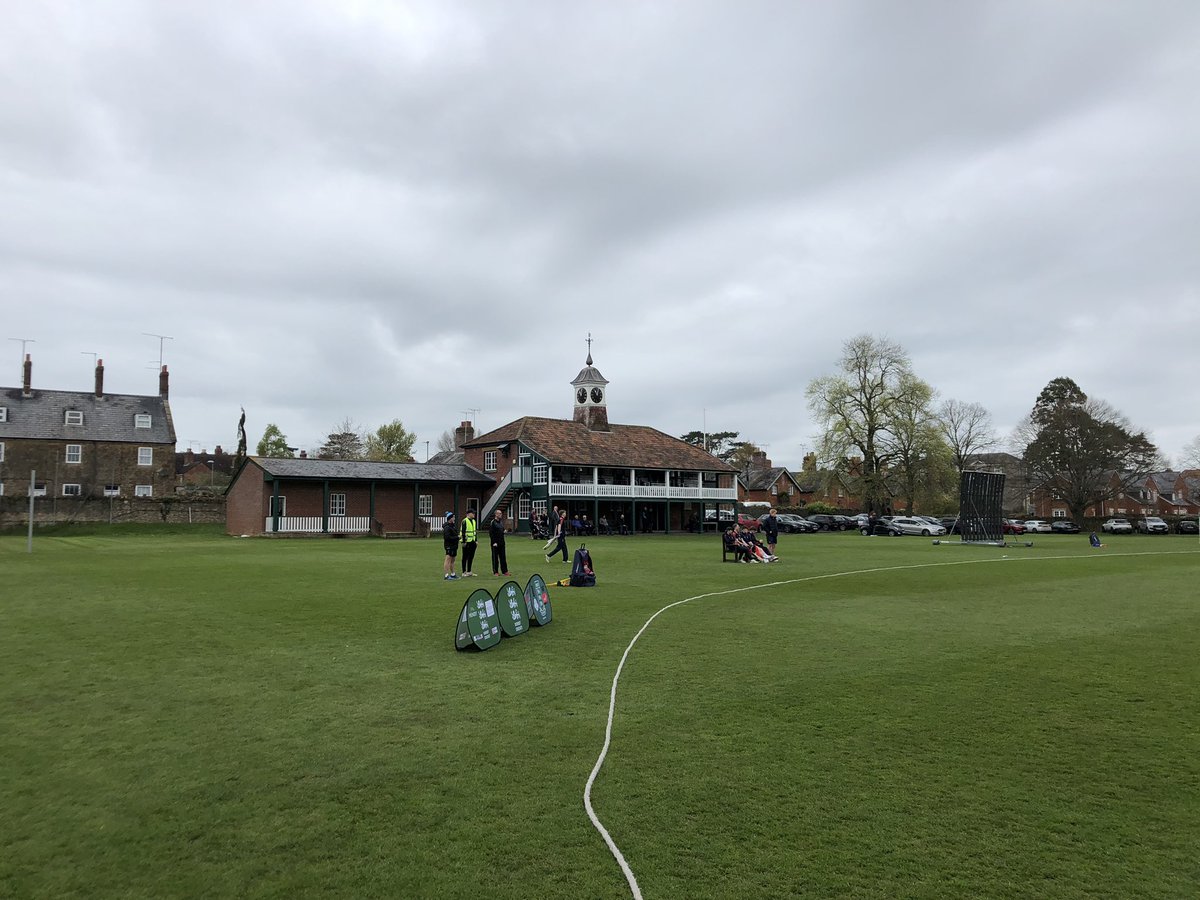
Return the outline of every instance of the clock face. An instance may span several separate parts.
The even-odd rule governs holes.
[[[587,398],[587,392],[586,388],[580,387],[577,391],[577,399],[580,404],[584,403]]]
[[[596,403],[600,403],[603,398],[603,394],[602,390],[598,387],[593,387],[591,390],[591,397],[592,401]]]

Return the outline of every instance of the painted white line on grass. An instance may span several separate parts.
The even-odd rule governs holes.
[[[988,563],[995,564],[1017,562],[1071,559],[1113,559],[1132,556],[1197,555],[1200,550],[1170,551],[1139,551],[1128,553],[1098,553],[1090,552],[1049,556],[1009,556],[870,568],[814,575],[705,593],[673,602],[663,607],[650,616],[633,637],[622,655],[613,677],[603,746],[587,780],[583,797],[585,809],[590,820],[605,842],[625,877],[634,900],[643,900],[636,877],[609,832],[600,821],[591,803],[592,788],[606,758],[611,742],[618,683],[624,666],[633,647],[654,620],[669,609],[696,600],[745,592],[766,588],[864,574]]]

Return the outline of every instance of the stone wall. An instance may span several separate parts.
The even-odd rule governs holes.
[[[122,498],[81,500],[61,497],[41,497],[34,500],[34,525],[66,523],[138,523],[205,524],[225,522],[225,498],[186,498],[173,495],[165,498]],[[28,497],[0,496],[0,529],[27,527],[29,504]]]

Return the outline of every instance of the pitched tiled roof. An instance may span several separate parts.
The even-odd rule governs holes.
[[[734,467],[701,449],[648,426],[611,424],[608,431],[592,431],[583,423],[570,420],[535,417],[524,417],[471,440],[465,447],[484,448],[518,441],[554,464],[567,465],[626,467],[731,472],[736,471]]]
[[[430,463],[405,463],[350,460],[333,460],[309,458],[284,458],[250,457],[249,461],[255,463],[268,474],[276,477],[293,479],[365,480],[466,482],[493,483],[494,479],[468,465],[445,465]]]
[[[740,476],[747,489],[752,491],[767,490],[774,486],[779,479],[785,475],[792,478],[785,467],[777,467],[761,468],[752,466],[747,472]]]
[[[92,392],[49,390],[34,390],[26,397],[21,388],[0,388],[0,405],[7,408],[6,421],[0,423],[0,438],[19,438],[70,441],[77,440],[150,444],[175,444],[176,437],[164,397],[115,394],[105,394],[99,397]],[[67,410],[82,412],[83,425],[66,425],[65,420]],[[148,414],[151,418],[151,428],[135,428],[136,414]]]

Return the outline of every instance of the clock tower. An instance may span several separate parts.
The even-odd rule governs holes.
[[[606,387],[609,382],[594,366],[590,350],[591,336],[588,336],[589,349],[585,366],[571,383],[574,394],[574,404],[573,419],[586,425],[590,430],[601,431],[609,431]]]

